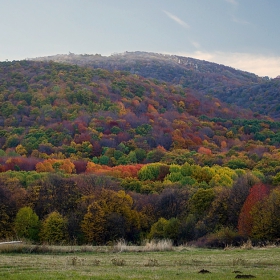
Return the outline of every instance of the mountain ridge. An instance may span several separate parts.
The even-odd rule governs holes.
[[[241,138],[255,140],[260,137],[250,132],[262,132],[264,128],[259,124],[266,122],[276,136],[266,135],[260,136],[272,143],[278,144],[278,134],[268,118],[255,117],[251,111],[242,110],[237,107],[225,105],[214,97],[208,97],[190,89],[119,71],[112,72],[102,69],[93,69],[74,65],[49,62],[20,61],[0,63],[0,129],[0,148],[6,151],[17,150],[21,147],[25,149],[24,155],[30,156],[35,155],[34,151],[42,154],[61,153],[67,157],[73,154],[71,145],[73,141],[79,145],[85,142],[96,147],[85,157],[100,156],[103,148],[115,148],[122,143],[131,142],[136,147],[144,149],[148,152],[160,145],[167,150],[174,148],[183,148],[197,150],[202,146],[211,143],[213,151],[221,151],[220,142],[234,138]],[[243,125],[247,126],[245,136],[243,131],[238,129]],[[240,125],[232,120],[243,118]],[[251,127],[254,123],[258,126],[252,130]]]
[[[280,107],[276,104],[280,104],[280,83],[278,78],[270,79],[267,77],[260,77],[255,74],[235,69],[231,67],[203,60],[173,55],[141,52],[126,52],[121,54],[115,54],[105,57],[98,54],[92,55],[78,55],[71,53],[67,55],[58,55],[32,59],[39,61],[52,61],[72,64],[85,67],[106,69],[112,71],[128,71],[129,73],[170,83],[195,90],[207,96],[218,97],[221,101],[251,110],[257,114],[266,115],[278,119],[280,118]]]

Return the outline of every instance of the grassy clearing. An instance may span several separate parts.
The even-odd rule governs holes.
[[[219,280],[228,279],[235,279],[236,275],[252,275],[259,279],[279,279],[280,271],[280,248],[254,248],[250,250],[231,248],[227,250],[214,250],[182,247],[176,248],[171,251],[165,251],[149,252],[137,250],[138,251],[118,251],[113,247],[102,250],[98,247],[89,252],[77,251],[72,250],[72,254],[62,250],[51,253],[0,253],[0,279],[31,279],[102,279],[175,279],[215,279]],[[199,273],[202,269],[210,271],[210,273]],[[237,274],[232,271],[239,271]]]

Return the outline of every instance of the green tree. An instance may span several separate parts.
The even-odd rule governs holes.
[[[169,171],[169,167],[165,164],[159,163],[152,163],[144,166],[140,169],[138,173],[138,177],[141,181],[150,180],[157,180],[162,179],[167,175]]]
[[[197,190],[197,191],[191,198],[189,202],[190,206],[190,209],[191,213],[199,215],[203,215],[209,208],[211,205],[211,204],[215,197],[215,193],[213,189],[203,189],[201,188]]]
[[[128,163],[137,163],[137,159],[135,151],[130,151],[128,155],[127,154],[127,159]]]
[[[34,241],[38,241],[39,235],[40,225],[39,218],[35,212],[29,207],[22,207],[18,212],[16,216],[14,224],[15,224],[15,229],[16,233],[19,237],[23,237]]]
[[[40,232],[40,236],[42,241],[45,241],[51,244],[56,244],[65,242],[67,239],[67,222],[65,218],[59,213],[55,211],[51,213],[50,213],[42,223],[42,227]]]
[[[11,102],[7,101],[5,102],[3,102],[1,108],[1,112],[0,114],[5,117],[7,118],[14,114],[17,110],[17,109]]]
[[[157,222],[152,225],[150,232],[148,235],[148,238],[151,239],[162,239],[166,238],[166,234],[165,230],[167,225],[168,225],[168,220],[165,219],[161,217]]]
[[[178,239],[178,235],[180,227],[181,226],[180,223],[179,219],[172,217],[174,218],[169,219],[167,224],[164,229],[165,235],[165,237],[174,241],[175,242],[177,242]]]
[[[273,178],[273,182],[272,180],[273,185],[278,186],[280,185],[280,172],[278,172]]]

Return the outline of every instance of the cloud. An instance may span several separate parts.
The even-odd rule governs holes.
[[[197,49],[201,48],[200,42],[199,44],[197,41],[190,41],[193,46]]]
[[[207,52],[198,51],[191,53],[175,53],[178,55],[200,59],[221,64],[252,73],[254,73],[262,77],[267,76],[271,78],[274,78],[280,75],[280,56],[272,56],[259,54],[239,53],[215,52]]]
[[[227,2],[233,5],[238,5],[238,4],[237,0],[224,0]]]
[[[245,20],[238,18],[234,16],[233,15],[232,20],[233,22],[244,25],[251,25],[251,23]]]
[[[190,27],[188,24],[176,16],[169,12],[163,10],[164,13],[171,19],[183,27],[187,29],[191,28]]]

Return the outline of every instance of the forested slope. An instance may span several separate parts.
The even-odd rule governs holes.
[[[112,72],[104,69],[51,62],[16,61],[0,63],[0,238],[25,237],[35,242],[104,244],[122,238],[137,243],[146,238],[170,238],[177,244],[196,240],[197,244],[224,246],[227,242],[236,244],[249,237],[258,240],[276,240],[279,236],[280,221],[273,218],[280,216],[280,192],[278,187],[280,180],[280,123],[274,120],[234,106],[229,106],[213,97],[204,95],[196,89],[173,84],[118,70]],[[259,79],[249,75],[246,79]]]
[[[168,55],[140,52],[127,52],[122,54],[115,54],[107,57],[98,55],[77,55],[73,54],[65,55],[60,55],[38,58],[36,60],[63,62],[83,66],[88,66],[94,68],[103,68],[111,71],[116,70],[123,70],[148,78],[152,78],[189,88],[208,96],[217,97],[221,100],[230,104],[234,104],[240,107],[246,108],[250,108],[253,112],[270,116],[274,118],[279,118],[279,109],[277,104],[279,104],[280,88],[279,79],[269,79],[266,77],[259,77],[253,74],[235,69],[227,66],[182,56]]]

